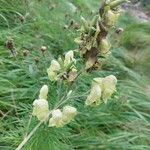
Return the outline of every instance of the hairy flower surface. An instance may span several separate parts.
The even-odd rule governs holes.
[[[107,101],[112,95],[115,91],[116,89],[117,79],[114,75],[110,75],[108,76],[103,79],[102,86],[103,91],[102,92],[102,98],[106,104],[107,102]]]
[[[77,109],[75,107],[69,106],[65,106],[63,109],[63,122],[66,124],[70,122],[76,115],[77,113]]]
[[[112,94],[114,93],[116,89],[117,79],[114,75],[110,75],[104,78],[94,78],[92,82],[92,86],[91,91],[86,100],[85,104],[87,105],[91,105],[91,106],[95,105],[99,105],[103,99],[104,103],[107,103],[107,101],[110,97],[111,99]]]
[[[52,126],[61,127],[63,126],[63,119],[62,121],[63,115],[60,109],[57,109],[53,111],[52,114],[52,118],[50,118],[49,123],[49,127],[54,127]]]
[[[67,124],[74,118],[77,113],[77,112],[76,108],[75,108],[71,106],[66,106],[63,108],[63,112],[59,109],[57,109],[52,112],[52,116],[49,121],[49,127],[55,127],[53,126],[58,127],[62,127],[66,124]]]
[[[101,95],[101,87],[97,84],[96,84],[92,85],[92,87],[90,93],[87,98],[85,104],[88,105],[98,105],[100,103]]]
[[[33,106],[33,111],[32,115],[37,117],[39,121],[46,121],[48,116],[49,110],[49,108],[48,101],[44,99],[38,99],[34,101],[33,104],[34,108]]]
[[[40,99],[47,99],[48,91],[48,86],[47,85],[43,85],[40,91],[39,98]]]
[[[58,78],[57,73],[58,75],[58,72],[61,68],[59,63],[57,62],[59,61],[53,60],[52,59],[50,67],[47,69],[48,76],[51,81],[56,81]]]
[[[59,71],[60,69],[61,68],[59,63],[57,62],[59,61],[53,60],[51,62],[50,69],[53,71]]]

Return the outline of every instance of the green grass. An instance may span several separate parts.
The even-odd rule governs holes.
[[[47,125],[42,125],[25,146],[23,150],[69,150],[73,149],[94,150],[148,150],[150,146],[150,96],[146,93],[150,93],[147,88],[150,84],[149,74],[150,40],[150,28],[149,24],[140,24],[128,15],[122,17],[117,26],[121,25],[125,28],[125,32],[118,37],[114,33],[115,39],[112,40],[113,44],[112,55],[104,61],[103,70],[99,71],[95,71],[90,74],[84,74],[78,78],[77,82],[73,87],[73,95],[70,100],[70,103],[77,107],[79,112],[74,121],[62,128],[48,128]],[[81,15],[90,20],[92,16],[91,12],[97,12],[99,5],[99,0],[94,1],[84,0],[34,0],[30,1],[26,0],[0,0],[0,88],[0,108],[1,112],[0,129],[0,149],[5,150],[14,150],[24,138],[25,134],[30,132],[38,122],[35,118],[32,118],[28,127],[28,123],[32,112],[32,103],[37,97],[40,87],[44,84],[48,84],[50,88],[49,93],[49,101],[51,109],[57,101],[57,85],[50,82],[47,76],[46,70],[49,66],[52,59],[57,57],[68,50],[78,48],[73,39],[79,34],[75,29],[64,29],[64,25],[69,25],[72,19],[79,24]],[[107,105],[103,104],[95,108],[84,107],[84,102],[86,98],[86,92],[90,89],[90,85],[93,77],[103,77],[110,74],[117,75],[118,81],[117,92]],[[17,57],[12,57],[11,52],[5,47],[5,43],[10,36],[13,39],[17,53]],[[75,14],[70,7],[69,2],[71,2],[79,9]],[[39,49],[43,45],[48,47],[44,57]],[[23,50],[28,50],[30,54],[26,57],[23,56]],[[25,21],[22,23],[19,18],[26,15]],[[64,85],[60,92],[63,94],[65,85]],[[38,63],[34,62],[36,58],[40,61]],[[55,3],[55,9],[51,8]]]

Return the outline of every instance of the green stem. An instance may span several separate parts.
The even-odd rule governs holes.
[[[112,8],[114,8],[122,4],[122,3],[129,2],[129,0],[116,0],[112,2],[108,5]]]

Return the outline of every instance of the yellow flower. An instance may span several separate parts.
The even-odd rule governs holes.
[[[48,116],[49,110],[49,108],[48,101],[44,99],[37,99],[39,100],[35,100],[33,103],[34,108],[33,106],[33,111],[32,115],[37,117],[39,121],[46,121]]]
[[[92,86],[91,91],[86,100],[85,104],[88,105],[98,105],[102,102],[100,101],[103,100],[105,104],[106,102],[107,104],[107,101],[110,97],[111,99],[112,94],[114,93],[116,89],[117,79],[114,75],[110,75],[104,78],[94,78],[92,82]]]
[[[48,90],[48,86],[47,85],[43,85],[40,91],[39,98],[40,99],[47,99]]]
[[[53,126],[58,127],[62,127],[66,124],[70,122],[75,116],[77,113],[77,112],[76,108],[75,108],[71,106],[66,106],[63,108],[63,112],[62,113],[60,109],[57,109],[52,112],[52,116],[49,121],[49,127],[55,127]]]
[[[58,79],[57,73],[49,69],[47,69],[48,76],[51,81],[57,81]]]
[[[76,61],[74,58],[74,52],[71,50],[69,51],[65,54],[64,66],[66,67],[71,64],[71,63]]]
[[[77,109],[75,107],[69,106],[65,106],[63,109],[63,120],[64,124],[66,124],[70,122],[76,115],[77,113]]]
[[[57,62],[59,61],[53,60],[51,61],[50,70],[55,71],[59,71],[60,69],[61,68],[59,63]]]
[[[90,93],[87,98],[85,104],[88,105],[98,105],[100,103],[101,97],[101,87],[99,85],[94,83],[92,86]]]
[[[63,115],[60,109],[57,109],[53,111],[52,114],[52,118],[50,118],[49,123],[49,127],[54,127],[52,126],[61,127],[64,125],[63,122],[62,117],[63,119]]]
[[[58,78],[57,74],[60,69],[61,69],[60,65],[56,60],[52,60],[51,63],[50,67],[47,69],[48,76],[51,81],[56,81]]]
[[[103,79],[102,86],[102,90],[103,88],[102,93],[102,98],[106,104],[107,102],[107,101],[112,95],[115,91],[116,89],[117,79],[114,75],[110,75],[106,77]]]

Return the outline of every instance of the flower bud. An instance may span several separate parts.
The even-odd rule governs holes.
[[[50,118],[49,123],[50,128],[51,127],[55,126],[58,127],[62,127],[63,125],[63,120],[62,119],[63,115],[60,109],[57,109],[53,111],[52,114],[52,118]]]
[[[23,56],[26,57],[29,55],[29,51],[27,50],[23,50]]]
[[[81,16],[82,26],[83,30],[86,32],[90,31],[89,30],[89,24],[85,19],[85,18]]]
[[[47,99],[48,90],[48,86],[47,85],[43,85],[40,91],[39,98],[40,99]]]
[[[124,30],[123,28],[118,28],[115,32],[118,34],[122,33]]]
[[[45,46],[41,46],[40,51],[41,49],[42,54],[43,53],[46,51],[47,47]]]
[[[48,116],[49,110],[49,108],[48,101],[44,99],[37,99],[39,100],[35,100],[33,103],[34,108],[33,106],[33,111],[32,115],[37,117],[39,121],[46,121]]]

